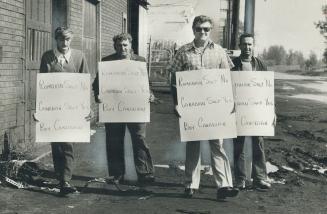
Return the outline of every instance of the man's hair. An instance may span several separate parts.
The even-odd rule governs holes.
[[[132,43],[132,38],[130,34],[126,33],[120,33],[122,34],[115,35],[113,38],[114,45],[119,42],[121,41],[128,40],[129,40],[130,43]]]
[[[239,44],[241,44],[242,40],[245,38],[249,37],[254,39],[254,35],[249,33],[243,33],[239,38]]]
[[[69,38],[73,37],[73,31],[66,27],[58,27],[57,29],[56,27],[55,34],[55,39],[57,39],[61,37],[64,38]]]
[[[194,29],[196,25],[196,24],[200,23],[201,24],[207,22],[208,22],[212,25],[210,26],[213,26],[213,22],[211,18],[207,16],[203,15],[198,15],[200,16],[196,16],[193,21],[192,28]]]

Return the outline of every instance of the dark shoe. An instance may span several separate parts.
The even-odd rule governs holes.
[[[155,177],[151,174],[148,174],[144,175],[139,175],[138,180],[140,183],[153,183],[155,181]]]
[[[63,194],[67,194],[77,192],[77,189],[72,185],[68,182],[61,182],[60,185],[60,193]]]
[[[253,186],[254,188],[265,189],[269,189],[271,188],[271,184],[264,180],[257,180],[259,181],[255,181],[253,182]]]
[[[115,175],[112,181],[113,183],[118,184],[123,182],[124,180],[124,175]]]
[[[244,190],[246,187],[246,181],[244,180],[240,180],[235,182],[237,183],[234,185],[237,189],[242,190]]]
[[[217,190],[217,200],[222,199],[224,199],[228,197],[234,197],[238,195],[239,191],[238,189],[230,187],[222,187]]]
[[[195,189],[189,188],[185,188],[184,192],[184,196],[187,198],[192,198],[195,192]]]

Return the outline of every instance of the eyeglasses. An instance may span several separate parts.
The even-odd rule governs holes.
[[[195,27],[195,31],[198,32],[202,32],[202,29],[204,32],[208,32],[212,29],[209,27]]]

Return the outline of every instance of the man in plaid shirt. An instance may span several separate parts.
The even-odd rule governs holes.
[[[192,29],[193,29],[194,37],[194,41],[183,46],[178,50],[172,63],[169,68],[171,75],[171,88],[175,106],[175,112],[179,117],[178,109],[176,85],[176,72],[180,72],[184,71],[193,70],[221,68],[229,68],[233,67],[231,61],[221,46],[217,45],[209,38],[213,23],[210,17],[201,15],[196,17],[193,22]],[[217,140],[210,140],[211,160],[212,169],[217,187],[217,199],[223,199],[227,197],[235,197],[238,193],[238,189],[233,188],[231,172],[229,161],[223,147],[223,140]],[[185,177],[185,196],[190,198],[199,187],[200,181],[200,168],[201,164],[200,147],[200,141],[191,141],[186,143]]]

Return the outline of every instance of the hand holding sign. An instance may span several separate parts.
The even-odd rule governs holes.
[[[99,62],[99,97],[101,102],[99,106],[99,122],[150,122],[150,96],[148,76],[145,62],[129,60],[118,60],[114,61]]]
[[[178,72],[176,74],[176,84],[178,100],[178,105],[175,109],[177,114],[181,115],[179,122],[180,122],[181,141],[207,140],[225,138],[231,138],[236,137],[236,133],[235,114],[233,113],[234,105],[232,86],[231,82],[230,71],[226,69],[209,69],[205,70],[201,70]]]
[[[84,118],[88,115],[87,119],[91,119],[90,108],[90,74],[68,73],[42,73],[37,75],[37,89],[36,112],[33,116],[38,122],[36,125],[36,142],[90,142],[90,123]]]
[[[236,71],[232,73],[232,77],[235,93],[236,110],[237,128],[237,132],[239,136],[273,136],[274,134],[275,115],[274,108],[275,110],[274,97],[274,73],[270,71]]]

